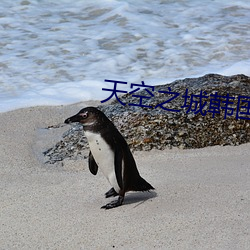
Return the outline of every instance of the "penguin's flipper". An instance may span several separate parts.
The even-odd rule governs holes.
[[[90,172],[94,175],[96,175],[98,170],[98,165],[97,165],[93,156],[90,150],[89,155],[89,160],[88,158],[89,168]]]
[[[114,166],[115,164],[115,173],[117,181],[118,184],[121,190],[123,190],[123,186],[122,173],[122,150],[121,148],[117,146],[115,149]]]
[[[107,192],[106,191],[105,196],[106,198],[113,197],[117,196],[119,194],[114,190],[116,189],[112,188]]]

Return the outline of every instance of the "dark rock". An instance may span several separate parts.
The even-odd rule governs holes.
[[[154,108],[147,108],[136,106],[130,106],[129,103],[138,104],[139,98],[134,97],[130,94],[126,94],[120,97],[120,100],[128,105],[123,106],[116,100],[109,105],[103,105],[98,107],[111,119],[125,138],[132,150],[150,150],[154,148],[162,150],[166,148],[178,147],[183,149],[194,148],[199,148],[217,145],[238,145],[244,143],[250,142],[250,115],[242,113],[247,111],[247,105],[250,106],[250,78],[244,75],[236,75],[230,77],[212,74],[197,78],[190,78],[175,81],[169,84],[156,86],[153,92],[154,96],[148,99],[143,99],[143,104]],[[43,153],[49,158],[48,162],[52,163],[67,158],[75,159],[81,157],[87,157],[81,154],[88,146],[80,125],[76,125],[64,134],[62,141],[58,142],[54,147]],[[185,103],[185,98],[183,98],[188,88],[188,96],[195,95],[200,95],[201,91],[208,98],[203,98],[201,104],[198,97],[192,99],[198,102],[197,108],[204,104],[204,108],[199,112],[195,112],[195,103],[190,107],[190,102],[191,98],[186,98],[186,107],[181,108]],[[225,109],[221,108],[226,106],[226,96],[234,98],[228,100],[234,103],[227,106],[233,110],[233,114],[230,116],[231,109],[224,120]],[[170,102],[156,108],[155,106],[166,101],[175,95],[165,93],[170,90],[180,95]],[[220,101],[220,108],[218,113],[212,113],[212,106]],[[236,119],[238,99],[239,95],[245,96],[249,97],[249,99],[243,97],[239,105],[238,113],[240,118]],[[136,91],[136,95],[149,96],[147,90]],[[219,97],[213,101],[214,96],[216,92]],[[165,109],[180,110],[179,112],[165,110]]]

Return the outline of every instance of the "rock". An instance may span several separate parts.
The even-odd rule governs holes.
[[[154,108],[147,108],[127,105],[123,106],[116,100],[109,105],[103,105],[98,107],[112,120],[119,130],[124,136],[132,150],[145,150],[158,149],[162,150],[166,148],[178,147],[182,149],[197,148],[218,145],[238,145],[244,143],[250,142],[250,115],[246,115],[247,109],[242,106],[247,106],[250,99],[242,99],[239,106],[242,108],[238,111],[239,119],[236,119],[236,115],[238,99],[239,95],[250,97],[250,78],[244,75],[236,75],[230,77],[212,74],[197,78],[189,78],[175,81],[165,85],[155,86],[154,96],[152,98],[143,100],[143,104],[154,107],[158,104],[165,102],[174,95],[157,92],[162,91],[167,92],[170,87],[172,92],[179,93],[178,97],[160,107]],[[73,159],[86,157],[83,153],[84,149],[88,148],[86,139],[80,125],[73,125],[63,136],[62,141],[58,142],[54,147],[43,152],[50,164],[68,158]],[[125,94],[119,98],[123,103],[138,103],[138,98],[133,97],[129,94]],[[190,105],[191,98],[188,98],[185,104],[185,92],[190,96],[193,94],[207,96],[200,101],[198,97],[193,97],[197,104]],[[220,110],[212,109],[219,101]],[[148,95],[145,90],[141,90],[138,95]],[[226,101],[227,100],[233,103],[228,103],[228,109],[225,113]],[[204,108],[200,111],[195,109],[200,107],[204,104]],[[180,110],[178,112],[168,110]]]

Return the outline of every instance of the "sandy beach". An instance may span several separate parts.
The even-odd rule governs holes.
[[[42,152],[56,143],[69,127],[47,130],[46,127],[60,123],[86,106],[96,104],[92,102],[86,102],[68,106],[27,108],[0,114],[1,139],[0,150],[0,249],[154,249],[250,249],[250,144],[245,144],[238,146],[218,146],[200,149],[188,150],[175,149],[160,151],[154,150],[147,152],[134,152],[139,171],[144,178],[155,187],[155,191],[148,193],[127,193],[123,206],[108,211],[99,208],[108,202],[103,195],[110,187],[107,181],[100,171],[95,177],[88,170],[87,160],[76,161],[66,160],[61,164],[54,165],[43,164]]]

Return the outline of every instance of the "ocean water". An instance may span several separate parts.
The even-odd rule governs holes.
[[[0,113],[19,108],[40,105],[56,105],[67,104],[91,99],[100,100],[106,99],[110,93],[101,89],[112,87],[110,83],[103,81],[107,79],[128,82],[120,87],[122,90],[131,91],[130,84],[144,82],[151,85],[162,84],[181,78],[199,76],[209,73],[218,73],[228,75],[242,73],[250,76],[250,0],[240,0],[153,0],[129,1],[117,0],[98,0],[94,1],[82,0],[62,0],[58,1],[46,0],[1,0],[0,7]]]

